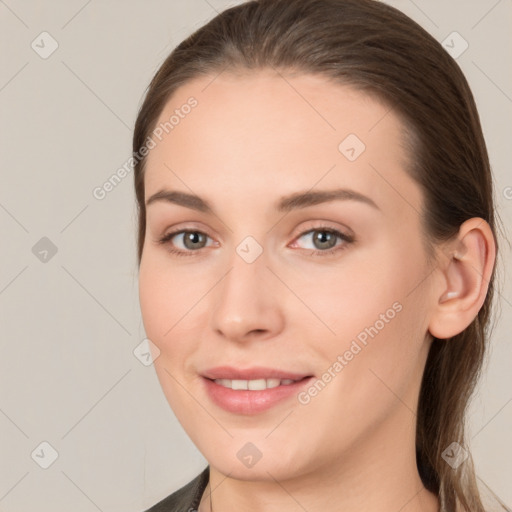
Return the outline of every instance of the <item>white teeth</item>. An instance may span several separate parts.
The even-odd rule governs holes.
[[[284,379],[270,378],[268,379],[245,380],[235,379],[215,379],[214,382],[224,387],[231,388],[235,390],[262,390],[276,387],[280,385],[288,385],[296,381],[289,379]]]
[[[232,380],[231,383],[231,388],[235,390],[247,390],[248,388],[248,381],[244,380]]]
[[[250,390],[263,390],[267,388],[267,384],[265,379],[259,379],[257,380],[253,380],[247,381],[247,388]]]
[[[269,388],[273,388],[279,386],[281,382],[280,379],[274,378],[269,378],[271,379],[266,379],[266,387]]]

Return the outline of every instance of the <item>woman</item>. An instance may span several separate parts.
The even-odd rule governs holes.
[[[477,111],[469,86],[457,64],[425,30],[394,8],[373,0],[260,0],[227,9],[186,39],[171,53],[152,80],[137,119],[134,136],[135,184],[139,213],[139,277],[141,310],[161,386],[178,420],[209,463],[207,468],[186,486],[154,506],[150,511],[312,510],[333,511],[484,511],[464,430],[465,412],[483,361],[493,294],[497,243],[490,166]]]

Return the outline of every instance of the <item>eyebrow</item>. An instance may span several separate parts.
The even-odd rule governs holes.
[[[366,204],[380,211],[379,206],[370,198],[356,191],[349,189],[338,188],[331,190],[322,190],[298,192],[287,196],[281,197],[275,205],[276,210],[280,212],[289,212],[293,210],[300,209],[336,200],[351,200]],[[146,203],[146,207],[156,202],[164,202],[176,204],[181,206],[209,214],[213,214],[214,210],[208,201],[194,194],[190,194],[185,192],[162,189],[149,197]]]

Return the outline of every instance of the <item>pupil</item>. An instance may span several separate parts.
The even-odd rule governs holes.
[[[316,242],[319,242],[321,248],[329,248],[333,246],[332,244],[328,244],[330,243],[328,242],[333,240],[328,240],[333,238],[332,233],[325,231],[320,231],[316,233],[318,234],[315,238]],[[327,246],[323,245],[327,242]]]
[[[193,246],[193,244],[198,243],[202,237],[202,234],[195,232],[190,232],[186,234],[185,241],[185,245],[189,248],[197,248]],[[192,243],[192,247],[189,247],[189,244],[186,242],[190,242],[191,245]]]
[[[329,243],[334,239],[333,234],[327,231],[317,231],[316,234],[315,241],[319,244],[321,248],[328,248],[332,247],[332,243]],[[195,232],[189,232],[185,238],[185,245],[190,249],[188,242],[193,245],[201,242],[202,234]]]

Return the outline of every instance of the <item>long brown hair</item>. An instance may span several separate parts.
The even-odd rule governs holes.
[[[374,0],[261,0],[246,2],[222,12],[179,44],[163,63],[151,81],[136,121],[133,139],[135,161],[134,176],[139,217],[138,260],[140,265],[145,235],[144,173],[145,157],[139,158],[139,152],[153,132],[162,110],[176,89],[192,79],[205,75],[213,76],[225,70],[236,72],[270,68],[283,72],[319,75],[343,85],[348,84],[384,102],[402,121],[408,135],[409,167],[407,171],[423,190],[425,207],[421,214],[428,256],[433,257],[435,244],[451,239],[467,219],[479,216],[489,223],[497,242],[491,171],[478,113],[470,88],[460,68],[437,41],[419,25],[395,8]],[[471,457],[455,470],[441,456],[454,440],[466,450],[465,427],[466,410],[481,371],[490,330],[491,303],[494,293],[495,265],[489,284],[487,296],[476,318],[464,331],[448,340],[434,339],[427,360],[420,393],[417,418],[416,447],[418,469],[425,487],[439,496],[442,512],[464,511],[484,512]]]

